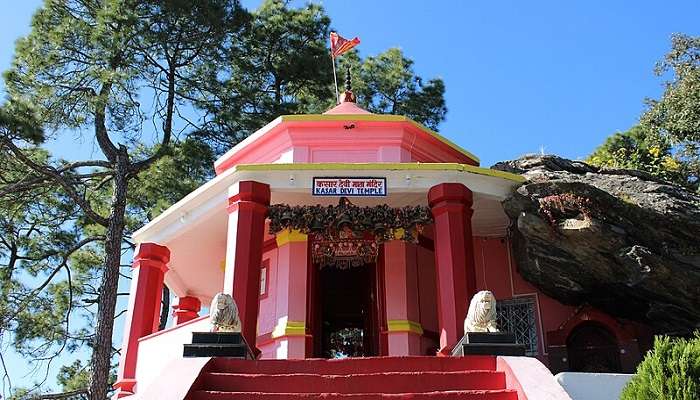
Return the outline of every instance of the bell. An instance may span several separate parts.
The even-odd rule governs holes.
[[[285,211],[282,215],[280,219],[280,223],[285,227],[287,227],[291,224],[293,217],[293,215],[291,211]]]
[[[314,218],[313,223],[310,229],[314,232],[319,232],[324,230],[326,226],[325,225],[322,219],[318,217]]]
[[[336,227],[340,230],[344,230],[352,225],[352,220],[347,216],[348,215],[344,213],[340,215],[336,224]]]
[[[363,229],[367,230],[371,228],[372,226],[372,220],[369,215],[365,214],[361,222]]]
[[[353,205],[353,204],[347,197],[343,196],[339,198],[339,201],[338,206],[343,206],[348,207]]]
[[[383,239],[385,234],[386,234],[386,227],[381,223],[376,223],[374,227],[373,232],[376,238],[378,238]]]

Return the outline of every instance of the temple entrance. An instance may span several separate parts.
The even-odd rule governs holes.
[[[569,362],[569,370],[573,372],[597,372],[606,373],[621,372],[620,364],[619,349],[616,338],[608,329],[601,325],[589,322],[580,325],[574,329],[567,340],[567,346]]]
[[[317,338],[314,352],[316,357],[333,358],[372,356],[379,354],[378,315],[376,275],[376,263],[368,263],[361,266],[342,269],[337,267],[327,266],[317,271],[318,280],[316,310],[316,316]]]

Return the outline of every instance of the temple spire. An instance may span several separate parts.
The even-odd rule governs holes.
[[[356,97],[352,91],[350,66],[348,64],[346,67],[345,91],[342,97],[342,101],[340,102],[350,102],[355,103],[356,101]]]
[[[345,87],[346,91],[350,91],[352,90],[351,85],[351,78],[350,67],[348,64],[346,67],[346,72]]]

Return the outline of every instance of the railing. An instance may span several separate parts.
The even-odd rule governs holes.
[[[152,334],[139,339],[138,352],[136,370],[137,391],[146,387],[160,375],[167,364],[176,359],[182,358],[183,352],[183,345],[186,343],[191,343],[192,337],[191,333],[197,331],[209,331],[209,325],[208,314],[195,319]]]

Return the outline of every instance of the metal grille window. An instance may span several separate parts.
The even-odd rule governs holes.
[[[511,299],[497,301],[497,323],[500,331],[514,333],[516,338],[517,343],[526,344],[526,356],[536,356],[538,353],[538,341],[535,312],[535,297],[519,297]]]

